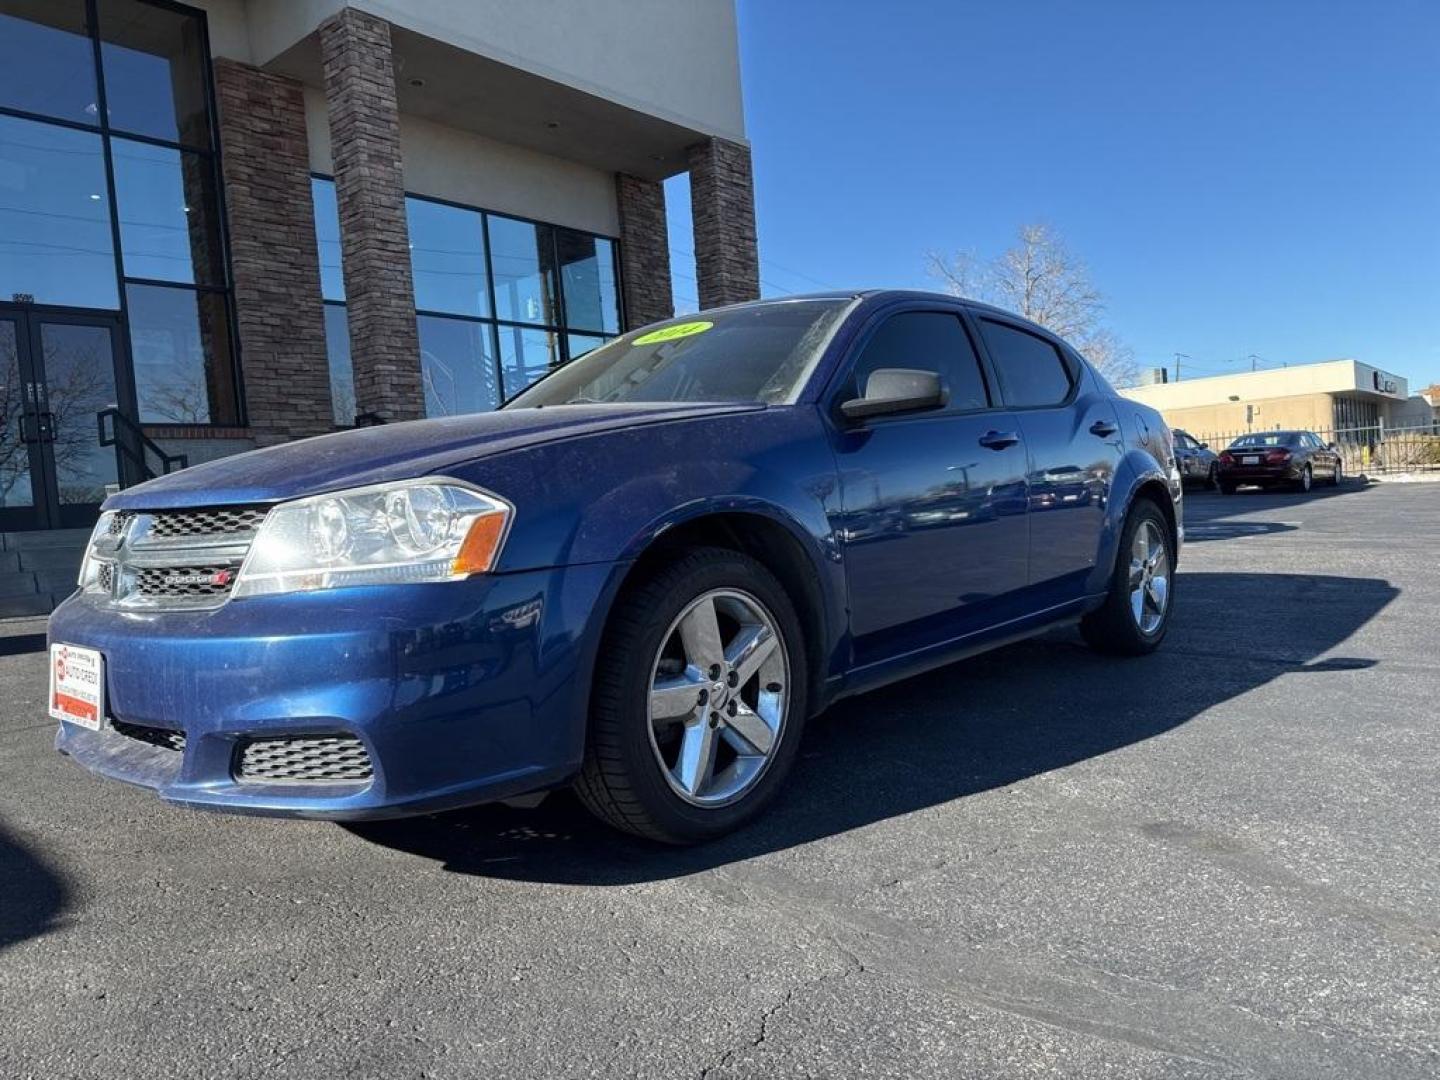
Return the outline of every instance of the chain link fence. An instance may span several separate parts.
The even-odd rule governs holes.
[[[1311,429],[1322,441],[1337,446],[1341,452],[1346,473],[1350,476],[1434,471],[1440,473],[1440,434],[1434,426],[1396,428],[1381,424],[1368,427],[1328,429]],[[1192,436],[1218,453],[1227,448],[1235,438],[1249,434],[1264,434],[1259,430],[1213,433],[1189,432]]]

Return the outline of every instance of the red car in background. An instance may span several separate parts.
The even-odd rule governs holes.
[[[1311,431],[1272,431],[1239,436],[1219,457],[1219,487],[1224,494],[1233,494],[1240,485],[1257,485],[1263,487],[1288,486],[1307,493],[1315,481],[1323,479],[1333,486],[1339,484],[1343,478],[1343,461],[1338,447],[1332,443],[1326,443]]]

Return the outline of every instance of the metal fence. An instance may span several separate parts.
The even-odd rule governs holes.
[[[1376,426],[1332,429],[1312,429],[1321,440],[1338,446],[1342,454],[1346,473],[1350,475],[1434,471],[1440,471],[1440,433],[1434,425],[1398,428],[1380,424]],[[1252,430],[1217,433],[1189,432],[1192,436],[1218,453],[1228,447],[1233,440],[1243,435],[1265,433],[1261,428]]]

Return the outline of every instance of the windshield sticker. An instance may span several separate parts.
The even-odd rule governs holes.
[[[638,346],[661,343],[702,333],[713,327],[713,322],[707,321],[694,321],[668,326],[645,334],[635,339],[631,344]]]

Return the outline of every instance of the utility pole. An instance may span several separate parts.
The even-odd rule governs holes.
[[[1188,360],[1192,359],[1188,354],[1184,354],[1180,352],[1174,352],[1175,364],[1175,381],[1178,383],[1181,379],[1181,359]]]
[[[1256,354],[1252,353],[1245,358],[1250,360],[1252,372],[1258,371],[1258,363],[1264,360]]]

